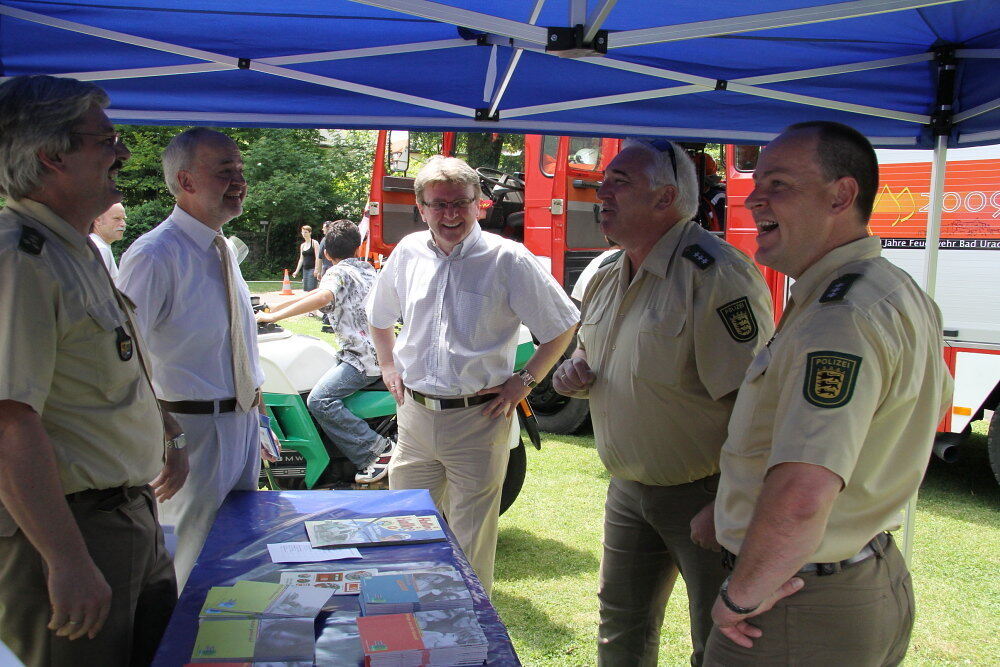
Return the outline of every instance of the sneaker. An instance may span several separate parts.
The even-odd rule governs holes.
[[[396,443],[392,439],[379,437],[384,441],[384,449],[374,462],[355,475],[355,482],[359,484],[368,484],[382,480],[387,475],[389,463],[393,454]]]

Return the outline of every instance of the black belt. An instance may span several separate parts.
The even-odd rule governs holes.
[[[97,510],[110,511],[132,500],[141,496],[148,487],[148,485],[128,487],[117,487],[102,489],[90,489],[65,495],[67,503],[73,504],[86,503],[98,503]]]
[[[232,412],[236,410],[237,401],[235,397],[225,399],[210,401],[196,401],[192,400],[178,401],[169,401],[161,400],[160,404],[168,412],[180,414],[206,414],[225,413]]]
[[[495,398],[495,395],[474,395],[465,397],[453,398],[441,398],[428,396],[407,388],[406,390],[414,399],[418,403],[432,410],[444,410],[469,407],[482,404]]]
[[[799,570],[797,574],[814,573],[820,576],[836,574],[846,568],[863,562],[875,555],[882,556],[891,537],[888,533],[880,533],[862,547],[860,551],[852,557],[838,562],[828,563],[807,563]],[[728,551],[725,547],[722,547],[722,566],[732,571],[735,567],[737,556]]]

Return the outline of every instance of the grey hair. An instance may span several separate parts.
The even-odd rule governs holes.
[[[698,212],[698,185],[695,166],[687,152],[675,142],[670,142],[676,162],[676,180],[668,151],[659,150],[650,144],[650,140],[641,138],[628,138],[623,141],[622,150],[632,147],[637,147],[648,153],[651,158],[647,171],[651,187],[655,189],[668,185],[674,185],[677,189],[677,195],[672,207],[682,220],[692,219]]]
[[[427,163],[423,166],[415,177],[414,188],[417,202],[424,203],[422,195],[427,184],[452,183],[472,186],[474,190],[473,198],[478,197],[479,193],[480,181],[478,174],[465,161],[458,158],[437,155],[430,158]]]
[[[94,84],[73,79],[43,75],[13,77],[0,85],[0,194],[15,199],[24,198],[39,187],[46,169],[37,156],[39,152],[49,155],[70,152],[80,145],[71,133],[82,117],[95,105],[105,109],[110,102],[107,93]]]
[[[217,131],[202,127],[195,127],[175,135],[164,151],[161,159],[165,182],[168,189],[175,197],[180,194],[180,188],[177,182],[177,173],[182,170],[189,170],[195,157],[199,144],[216,141],[230,143],[235,143],[229,136]]]

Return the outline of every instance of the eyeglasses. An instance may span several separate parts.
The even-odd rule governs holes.
[[[672,172],[676,183],[677,177],[677,169],[675,151],[673,145],[669,140],[661,139],[654,140],[644,140],[646,144],[660,152],[667,152],[671,162]]]
[[[116,131],[109,133],[100,133],[80,132],[72,131],[71,134],[83,136],[93,136],[102,138],[101,143],[107,143],[112,146],[118,147],[124,145],[120,132]]]
[[[454,210],[461,210],[467,208],[473,203],[479,200],[465,198],[467,199],[460,199],[449,202],[440,201],[424,202],[424,205],[433,211],[438,213],[443,212],[449,209]]]

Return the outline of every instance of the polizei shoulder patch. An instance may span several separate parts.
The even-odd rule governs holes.
[[[22,225],[21,230],[21,234],[18,247],[22,251],[32,255],[40,255],[45,242],[45,238],[43,234],[32,227],[26,225]]]
[[[862,357],[835,351],[818,351],[808,354],[803,390],[804,398],[812,405],[822,408],[836,408],[846,405],[851,399],[862,363]]]
[[[847,294],[852,286],[863,274],[858,273],[850,273],[841,276],[832,281],[823,294],[819,299],[820,304],[833,301],[841,301]]]
[[[744,296],[728,303],[716,309],[730,336],[737,342],[745,342],[755,339],[758,333],[758,325],[748,298]]]
[[[698,244],[693,244],[686,247],[682,253],[683,257],[693,262],[700,269],[704,270],[711,266],[717,260]]]

